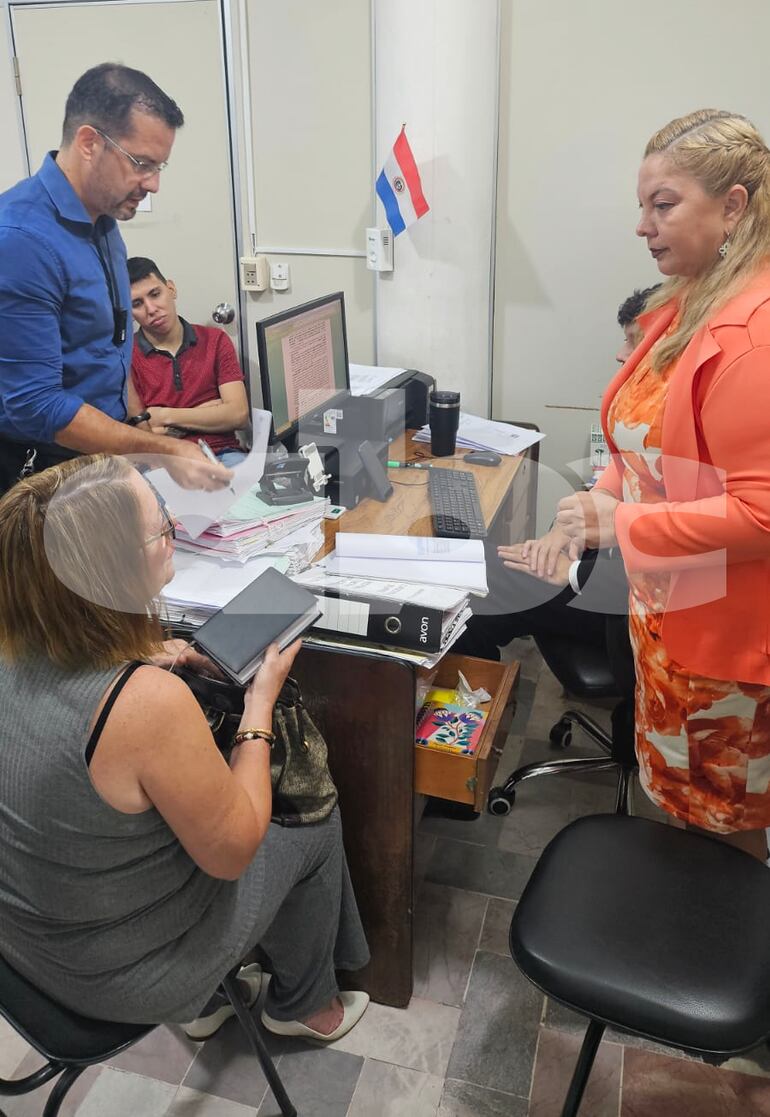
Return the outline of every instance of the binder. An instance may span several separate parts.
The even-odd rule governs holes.
[[[383,644],[429,652],[441,651],[444,623],[447,615],[440,609],[426,607],[410,602],[396,602],[327,590],[321,591],[312,589],[322,610],[322,616],[314,622],[314,628],[358,636],[376,644]]]

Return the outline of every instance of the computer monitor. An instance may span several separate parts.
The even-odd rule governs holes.
[[[264,407],[272,412],[275,437],[286,443],[297,431],[302,420],[311,416],[338,393],[349,390],[348,355],[343,292],[337,292],[268,317],[257,323],[257,348]]]

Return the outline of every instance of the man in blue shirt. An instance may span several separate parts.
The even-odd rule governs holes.
[[[0,493],[24,474],[81,453],[102,451],[138,455],[164,454],[190,460],[171,467],[181,482],[180,467],[192,485],[215,488],[229,478],[229,472],[208,462],[192,442],[171,440],[137,429],[127,412],[126,389],[132,354],[131,305],[125,246],[115,220],[130,220],[147,192],[156,193],[183,115],[177,105],[145,73],[108,62],[86,72],[74,86],[67,100],[60,151],[48,153],[38,173],[0,195]]]

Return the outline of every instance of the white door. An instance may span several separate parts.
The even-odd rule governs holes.
[[[141,212],[120,227],[130,254],[152,257],[166,276],[178,282],[180,313],[193,323],[212,324],[212,310],[223,301],[238,309],[230,149],[224,71],[224,51],[218,0],[162,0],[158,2],[94,3],[11,4],[15,52],[18,57],[27,148],[31,170],[36,172],[46,152],[59,146],[66,96],[77,78],[92,65],[113,60],[144,71],[181,106],[186,123],[178,132],[168,167],[162,174],[160,192],[151,197],[151,212]],[[238,318],[225,328],[238,347]]]

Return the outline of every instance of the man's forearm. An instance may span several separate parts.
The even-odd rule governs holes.
[[[187,457],[187,451],[175,440],[140,430],[115,420],[88,404],[83,404],[68,425],[56,432],[56,442],[65,447],[85,454],[102,452],[118,454],[181,454]]]
[[[238,429],[246,425],[248,418],[241,407],[219,401],[211,401],[192,408],[162,408],[166,423],[198,431],[215,433],[228,432]]]

